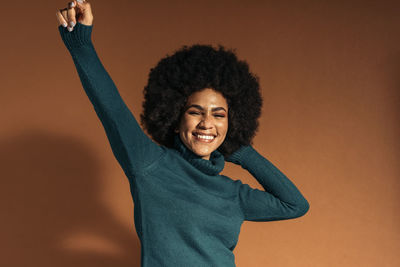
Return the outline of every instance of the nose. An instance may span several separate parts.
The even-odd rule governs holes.
[[[211,129],[213,126],[212,116],[206,115],[204,115],[198,125],[199,128],[202,129]]]

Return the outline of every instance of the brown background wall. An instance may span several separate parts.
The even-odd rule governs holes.
[[[149,69],[162,57],[185,44],[201,43],[220,44],[237,49],[239,57],[248,61],[251,68],[260,78],[264,103],[261,126],[253,145],[290,178],[310,202],[310,211],[303,217],[291,220],[271,222],[244,222],[235,252],[237,266],[297,266],[400,266],[400,184],[399,180],[400,86],[400,22],[398,1],[146,1],[114,1],[92,0],[94,19],[93,39],[98,53],[129,107],[137,118],[141,112],[142,90],[146,82]],[[140,245],[133,225],[133,207],[127,179],[113,156],[103,129],[82,88],[71,58],[59,37],[55,13],[56,9],[66,7],[67,1],[2,1],[1,30],[0,151],[1,175],[0,266],[140,266]],[[262,187],[238,166],[228,165],[223,172],[234,179],[241,179],[256,189]]]

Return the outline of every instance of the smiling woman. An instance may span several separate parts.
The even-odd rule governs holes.
[[[216,49],[210,45],[195,44],[191,46],[184,46],[171,55],[161,59],[158,63],[150,72],[148,82],[144,89],[145,100],[143,104],[143,112],[141,116],[141,123],[154,140],[163,145],[172,148],[174,144],[174,136],[182,123],[180,119],[186,119],[188,114],[183,112],[189,105],[196,104],[192,102],[196,97],[196,101],[205,102],[204,105],[209,105],[203,98],[213,97],[213,101],[218,101],[220,107],[224,107],[225,112],[211,113],[207,110],[197,109],[203,116],[213,114],[206,119],[215,118],[209,122],[218,121],[227,121],[228,129],[225,136],[219,136],[218,146],[213,147],[227,157],[242,146],[250,145],[258,127],[258,119],[261,113],[262,100],[259,90],[258,77],[249,71],[248,63],[243,60],[239,60],[233,50],[228,50],[220,44]],[[227,117],[224,119],[218,119],[222,113]],[[208,89],[199,95],[196,93]],[[211,132],[203,129],[202,132]],[[192,111],[193,107],[186,111]],[[187,135],[186,141],[190,139]],[[181,132],[179,137],[183,137]],[[224,137],[222,141],[220,137]]]
[[[171,55],[164,58],[150,71],[148,83],[144,89],[145,98],[141,122],[155,142],[146,135],[120,95],[114,83],[98,57],[91,38],[93,16],[87,2],[75,3],[67,9],[57,13],[60,36],[71,55],[83,86],[106,133],[113,153],[129,180],[134,206],[135,227],[141,243],[141,267],[166,266],[235,266],[234,251],[243,221],[267,221],[282,220],[300,217],[308,211],[310,205],[294,184],[277,168],[253,148],[251,144],[258,125],[262,101],[259,90],[258,78],[250,72],[247,62],[238,60],[233,51],[226,50],[223,46],[215,48],[210,45],[185,46]],[[248,170],[263,187],[265,191],[252,188],[248,185],[220,174],[226,161],[233,162]]]
[[[184,113],[180,120],[179,128],[177,130],[182,141],[191,151],[205,159],[209,160],[211,153],[217,149],[224,142],[228,128],[228,118],[227,114],[228,106],[226,100],[222,94],[212,89],[207,88],[198,92],[194,93],[188,98]]]

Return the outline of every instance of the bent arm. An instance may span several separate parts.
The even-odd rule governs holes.
[[[134,174],[147,166],[160,157],[162,149],[149,138],[145,134],[127,106],[121,97],[114,83],[102,64],[96,52],[91,39],[92,26],[85,25],[78,22],[73,31],[69,32],[66,28],[59,26],[59,31],[63,41],[70,53],[72,57],[82,84],[85,91],[94,108],[94,109],[104,128],[114,155],[122,168],[127,175]]]
[[[268,160],[261,155],[251,146],[243,146],[226,160],[240,165],[245,169],[249,171],[257,180],[261,184],[265,191],[252,188],[247,184],[241,184],[239,191],[239,200],[245,219],[249,221],[267,221],[282,220],[300,217],[306,213],[309,209],[309,204],[294,184],[276,167]]]

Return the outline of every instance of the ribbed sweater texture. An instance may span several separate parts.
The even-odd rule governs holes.
[[[134,218],[135,226],[141,245],[141,267],[203,267],[207,266],[224,267],[236,266],[233,251],[238,241],[241,226],[244,220],[263,222],[296,218],[304,215],[309,210],[309,203],[291,181],[276,167],[268,160],[261,155],[251,146],[243,146],[226,159],[217,149],[211,155],[210,160],[203,159],[192,152],[182,143],[178,135],[175,136],[174,149],[156,144],[144,133],[137,121],[122,99],[114,83],[102,64],[95,50],[91,37],[93,27],[78,22],[72,32],[59,25],[59,32],[64,43],[71,55],[83,87],[104,129],[114,155],[129,180],[130,188],[134,205]],[[234,162],[246,170],[261,184],[265,191],[253,188],[248,185],[220,174],[224,167],[225,161]]]

